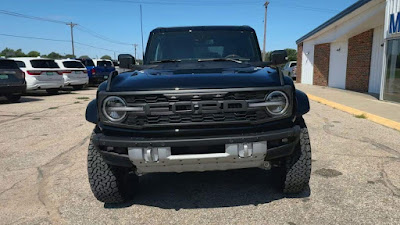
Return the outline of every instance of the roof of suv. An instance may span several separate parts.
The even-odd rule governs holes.
[[[178,31],[193,30],[197,31],[216,30],[223,30],[242,31],[250,31],[254,32],[254,29],[249,26],[188,26],[184,27],[163,27],[155,28],[152,32],[151,30],[152,33],[161,32],[171,32]]]
[[[13,58],[9,58],[9,59],[21,61],[34,60],[55,60],[53,59],[48,58],[32,57],[15,57]]]

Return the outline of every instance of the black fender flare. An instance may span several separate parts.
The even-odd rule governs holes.
[[[310,110],[310,105],[308,97],[305,93],[299,90],[296,90],[296,106],[297,104],[296,111],[296,116],[301,116],[309,112]]]
[[[85,117],[87,121],[92,123],[97,124],[99,120],[98,114],[97,101],[98,100],[94,99],[88,105],[86,109],[86,112]]]

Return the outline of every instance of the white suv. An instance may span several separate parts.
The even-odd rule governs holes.
[[[74,90],[78,90],[83,88],[84,86],[88,84],[89,80],[86,67],[79,60],[69,59],[64,59],[60,60],[56,60],[56,62],[63,72],[64,84],[64,86],[72,86]]]
[[[27,91],[38,90],[45,90],[51,94],[56,94],[64,85],[64,80],[62,74],[63,74],[57,63],[54,60],[45,58],[21,57],[19,58],[12,58],[17,64],[20,68],[25,74],[25,78],[27,86]]]

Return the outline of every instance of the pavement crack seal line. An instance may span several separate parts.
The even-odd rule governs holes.
[[[353,138],[349,138],[349,137],[337,134],[330,129],[335,126],[329,122],[329,119],[322,117],[317,113],[316,114],[317,116],[322,118],[325,124],[324,126],[323,124],[323,131],[328,134],[333,136],[347,140],[353,141],[357,141],[363,143],[367,143],[370,145],[374,146],[374,147],[387,153],[393,155],[393,157],[389,157],[387,158],[399,159],[400,157],[400,152],[396,151],[396,150],[369,138],[365,137],[361,138],[362,139]],[[379,158],[386,158],[384,157],[376,157]],[[372,157],[374,156],[370,156],[368,157]]]
[[[392,182],[386,172],[384,168],[385,165],[391,162],[395,161],[399,161],[397,158],[396,160],[392,160],[384,162],[379,165],[381,170],[380,174],[381,176],[381,183],[392,192],[393,196],[398,197],[400,197],[400,188],[396,187]]]
[[[37,193],[39,201],[43,204],[46,209],[51,221],[55,224],[60,224],[62,219],[57,205],[53,203],[46,193],[47,189],[46,188],[46,184],[48,183],[47,179],[57,173],[52,173],[51,172],[53,167],[61,163],[63,157],[72,151],[84,145],[90,137],[90,134],[78,143],[67,150],[59,154],[50,160],[46,163],[38,167],[37,166],[38,178],[37,176],[38,184],[38,193]],[[57,172],[60,172],[70,167],[67,167],[62,170]]]
[[[394,121],[386,118],[382,117],[360,110],[350,107],[322,98],[309,94],[307,94],[308,98],[312,100],[331,107],[353,115],[360,115],[364,114],[366,117],[366,119],[390,128],[400,131],[400,123]]]
[[[34,112],[26,113],[20,115],[16,115],[11,119],[0,122],[0,124],[3,124],[11,122],[18,119],[26,116],[29,115],[40,113],[51,110],[54,110],[52,109],[46,109],[38,111]],[[76,105],[73,103],[69,103],[71,104],[67,104],[58,106],[57,107],[58,110],[61,106],[62,107],[73,105]]]

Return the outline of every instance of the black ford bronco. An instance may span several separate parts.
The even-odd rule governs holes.
[[[118,203],[128,199],[138,183],[138,176],[148,173],[226,170],[248,168],[272,169],[282,177],[281,182],[283,193],[298,193],[308,186],[311,170],[311,147],[307,128],[302,116],[309,111],[309,101],[304,93],[296,89],[291,78],[283,75],[277,65],[284,64],[287,56],[285,51],[276,51],[271,54],[271,62],[263,62],[257,38],[254,30],[246,26],[206,26],[196,27],[157,28],[151,32],[142,66],[133,65],[134,58],[125,56],[121,58],[120,66],[128,65],[133,70],[119,74],[115,72],[111,73],[107,81],[99,86],[96,99],[88,104],[85,118],[96,125],[92,134],[88,151],[88,170],[90,186],[96,198],[104,203]]]

